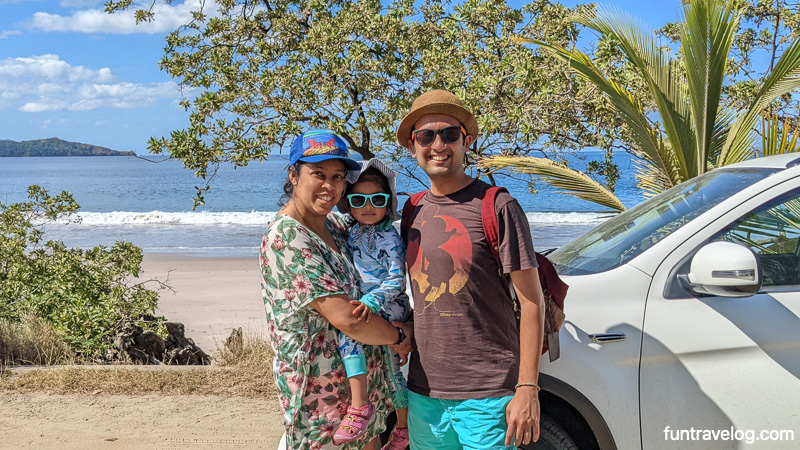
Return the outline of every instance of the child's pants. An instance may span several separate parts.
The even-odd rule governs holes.
[[[384,361],[387,366],[386,374],[388,383],[392,391],[392,398],[395,409],[407,408],[406,381],[401,371],[399,355],[391,350],[388,346],[384,346]],[[348,378],[359,375],[368,373],[367,363],[364,353],[363,345],[340,331],[338,337],[339,350],[343,360]],[[411,309],[407,296],[403,295],[381,305],[380,315],[389,322],[402,322],[407,320],[411,313]]]

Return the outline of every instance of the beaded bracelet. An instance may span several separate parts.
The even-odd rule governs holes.
[[[524,386],[527,387],[535,387],[537,390],[537,392],[541,391],[541,387],[534,383],[519,383],[515,385],[515,390],[519,388]]]

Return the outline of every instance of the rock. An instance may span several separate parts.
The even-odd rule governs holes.
[[[111,360],[128,359],[135,364],[140,364],[145,365],[152,364],[159,365],[163,359],[163,350],[160,352],[153,352],[153,348],[164,348],[163,340],[154,333],[149,333],[146,337],[142,328],[130,322],[125,322],[117,332],[114,343],[114,350],[106,357]],[[160,346],[157,341],[161,340]]]
[[[230,335],[226,340],[224,345],[232,354],[237,354],[242,352],[244,347],[243,336],[243,332],[241,326],[237,329],[233,329]]]
[[[190,339],[185,337],[184,326],[182,323],[174,322],[166,322],[166,326],[169,336],[166,342],[166,349],[165,362],[168,364],[193,365],[205,365],[210,364],[210,357]]]
[[[147,330],[134,338],[135,346],[149,355],[151,355],[156,359],[163,362],[163,356],[166,348],[164,340],[154,332],[150,330]]]
[[[130,359],[134,364],[155,365],[164,363],[169,364],[194,365],[206,365],[210,363],[210,357],[201,349],[195,345],[193,341],[185,336],[183,324],[175,322],[167,322],[166,325],[169,336],[166,341],[154,332],[149,330],[145,331],[140,327],[130,322],[125,322],[118,331],[114,343],[114,347],[105,358],[111,361],[123,359]]]

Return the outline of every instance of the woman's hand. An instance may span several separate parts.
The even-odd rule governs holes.
[[[413,345],[413,322],[392,322],[393,325],[402,329],[405,335],[405,339],[398,343],[390,346],[390,348],[400,356],[400,366],[405,365],[408,361],[408,354],[414,350]]]
[[[372,312],[370,308],[364,303],[356,300],[352,300],[349,304],[356,306],[351,313],[358,318],[356,319],[360,322],[363,319],[365,323],[368,323],[371,316],[372,316]]]

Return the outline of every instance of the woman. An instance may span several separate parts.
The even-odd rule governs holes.
[[[273,370],[287,430],[287,447],[295,449],[361,448],[374,449],[391,406],[386,401],[391,397],[384,374],[382,345],[402,343],[404,348],[410,348],[409,329],[397,327],[374,315],[367,323],[353,315],[352,299],[359,297],[357,275],[348,252],[346,226],[340,216],[330,213],[344,193],[346,171],[359,169],[358,163],[350,159],[346,144],[341,138],[326,130],[311,130],[294,140],[290,153],[290,165],[284,190],[289,199],[269,226],[262,243],[260,257],[263,279],[262,290],[268,317],[269,330],[275,355]],[[361,439],[341,447],[334,446],[331,438],[342,420],[359,420],[347,414],[349,387],[337,344],[337,329],[364,343],[368,366],[369,400],[375,408],[374,419]]]

